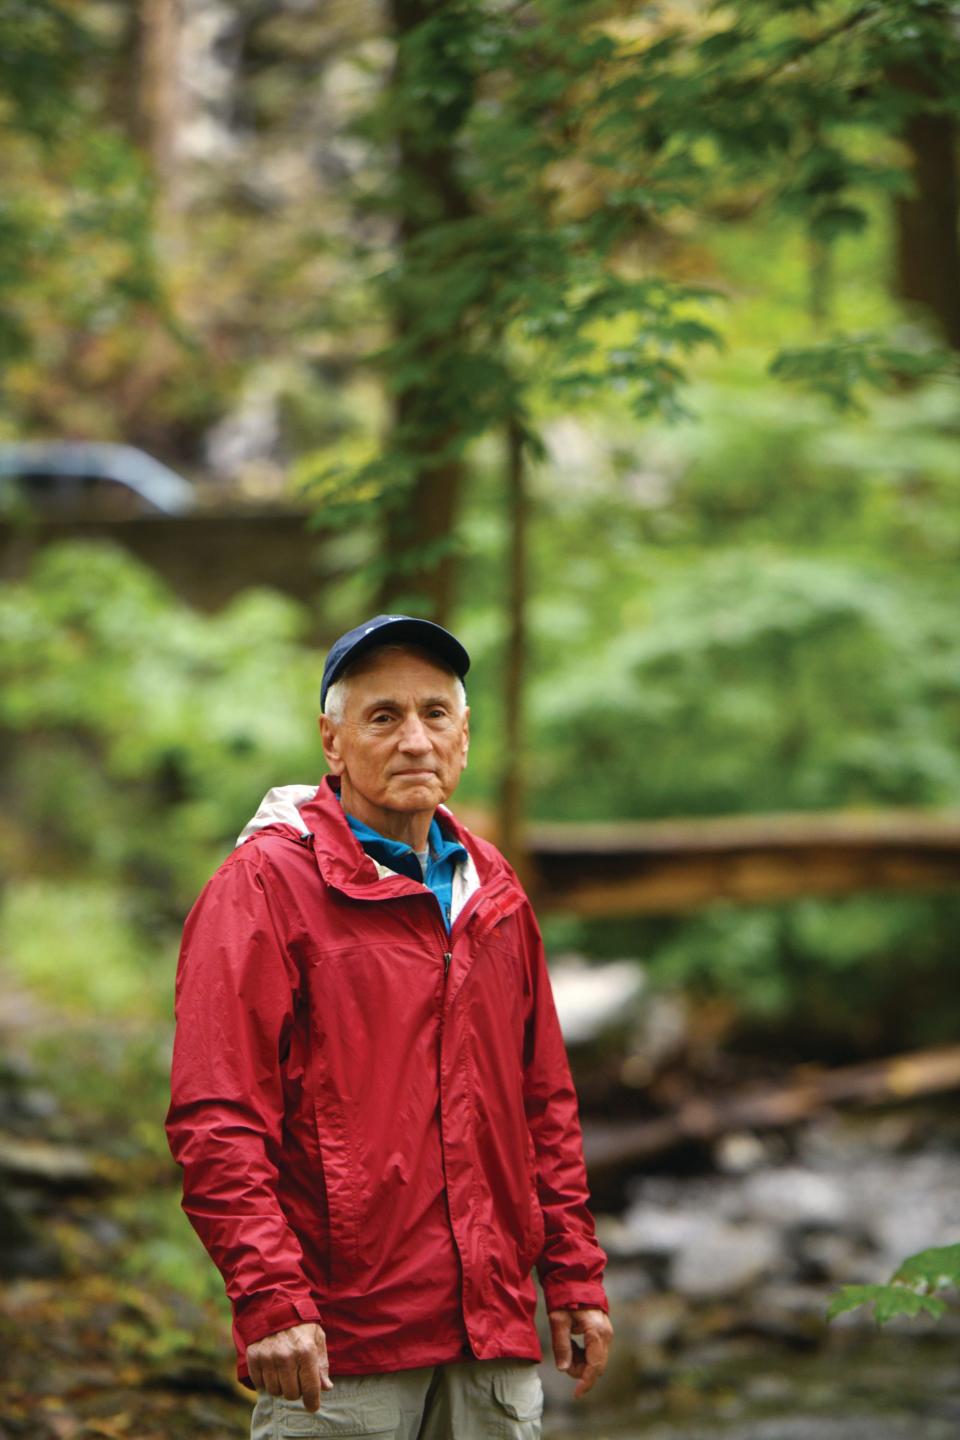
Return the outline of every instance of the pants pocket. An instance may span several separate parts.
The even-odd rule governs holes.
[[[400,1419],[399,1407],[394,1398],[378,1394],[367,1397],[356,1392],[338,1396],[336,1382],[334,1391],[324,1393],[320,1411],[311,1413],[305,1410],[301,1403],[274,1399],[274,1440],[299,1440],[303,1437],[392,1437],[399,1435]]]
[[[497,1412],[497,1433],[513,1440],[539,1440],[543,1407],[543,1390],[538,1370],[533,1364],[519,1364],[499,1369],[492,1377],[493,1396]]]

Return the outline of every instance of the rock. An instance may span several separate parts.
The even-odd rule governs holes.
[[[714,1299],[736,1294],[748,1288],[775,1266],[780,1254],[777,1234],[768,1226],[755,1224],[735,1225],[722,1222],[715,1222],[698,1230],[675,1256],[670,1271],[670,1287],[690,1299]]]
[[[644,998],[629,1038],[629,1050],[621,1065],[620,1082],[631,1088],[643,1088],[660,1069],[683,1050],[687,1040],[689,1029],[687,1006],[681,997],[667,994],[652,994]]]
[[[51,1189],[83,1192],[100,1188],[106,1183],[105,1178],[88,1154],[77,1147],[0,1133],[0,1173],[17,1183]]]
[[[776,1170],[766,1169],[748,1176],[743,1182],[742,1201],[745,1212],[752,1217],[777,1226],[842,1225],[848,1221],[854,1208],[854,1198],[849,1188],[844,1185],[841,1177],[824,1174],[798,1166],[787,1166]]]
[[[767,1148],[761,1139],[751,1132],[733,1132],[720,1137],[714,1146],[714,1158],[719,1170],[728,1174],[745,1174],[758,1169],[765,1164],[768,1158]]]
[[[619,1261],[610,1265],[605,1278],[605,1287],[611,1302],[619,1305],[626,1302],[630,1302],[649,1295],[653,1288],[653,1280],[650,1273],[650,1267],[634,1261]]]
[[[870,1283],[887,1278],[886,1274],[877,1275],[877,1257],[866,1244],[862,1235],[842,1230],[823,1229],[809,1231],[800,1236],[796,1244],[797,1265],[802,1278],[835,1284]]]
[[[630,1306],[626,1319],[626,1323],[638,1341],[645,1346],[667,1346],[681,1334],[688,1314],[688,1306],[680,1295],[665,1293],[648,1296]]]
[[[63,1264],[60,1252],[53,1240],[41,1233],[29,1216],[23,1214],[10,1197],[0,1194],[0,1274],[9,1279],[22,1277],[32,1279],[53,1277],[62,1274]]]
[[[625,1213],[616,1236],[604,1234],[604,1242],[613,1241],[611,1253],[626,1257],[671,1255],[694,1243],[709,1221],[707,1217],[694,1213],[641,1204],[632,1205]]]
[[[559,957],[551,967],[551,981],[557,1010],[565,1040],[571,1046],[594,1040],[606,1031],[622,1027],[632,1018],[633,1008],[647,984],[644,972],[636,961],[625,960],[590,966],[577,956]]]
[[[929,1247],[953,1242],[960,1227],[960,1158],[951,1153],[927,1152],[915,1155],[877,1156],[857,1166],[851,1180],[859,1222],[883,1257],[888,1273],[908,1255]]]

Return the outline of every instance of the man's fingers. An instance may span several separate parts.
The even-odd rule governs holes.
[[[322,1386],[319,1357],[315,1349],[301,1357],[299,1365],[299,1388],[305,1409],[315,1413],[320,1407]]]
[[[580,1398],[588,1393],[603,1372],[603,1367],[595,1364],[586,1363],[583,1368],[581,1377],[574,1391],[574,1398]]]
[[[549,1313],[549,1321],[551,1329],[552,1345],[557,1369],[565,1372],[569,1371],[573,1360],[571,1340],[571,1330],[572,1318],[569,1311],[558,1311]]]
[[[605,1370],[613,1331],[608,1316],[601,1309],[568,1310],[558,1309],[548,1313],[557,1368],[578,1382],[574,1392],[574,1398],[580,1398],[588,1393]]]
[[[297,1357],[294,1353],[281,1357],[278,1368],[282,1397],[293,1402],[301,1397],[301,1383]]]
[[[571,1360],[566,1373],[572,1378],[579,1378],[583,1373],[586,1366],[585,1352],[583,1346],[575,1340],[572,1340],[571,1347]]]
[[[265,1390],[276,1399],[283,1394],[281,1381],[275,1365],[265,1359],[261,1366],[262,1385]]]
[[[318,1324],[315,1328],[315,1339],[316,1351],[321,1389],[328,1390],[334,1388],[329,1372],[329,1364],[325,1336],[321,1327]]]
[[[319,1326],[315,1326],[310,1342],[298,1349],[299,1392],[306,1410],[314,1412],[320,1409],[322,1392],[334,1388],[329,1373],[329,1367],[324,1333]]]
[[[577,1370],[579,1382],[574,1392],[574,1398],[579,1398],[588,1393],[602,1373],[605,1366],[605,1347],[597,1334],[593,1332],[587,1332],[584,1357]]]
[[[317,1323],[308,1322],[270,1335],[250,1345],[247,1350],[247,1364],[251,1381],[258,1390],[263,1390],[274,1397],[294,1401],[302,1399],[306,1410],[315,1411],[320,1408],[322,1390],[332,1390],[324,1331]]]
[[[574,1398],[580,1398],[588,1393],[605,1370],[608,1356],[611,1334],[597,1329],[588,1328],[585,1333],[585,1351],[584,1362],[580,1368],[579,1382],[574,1392]]]

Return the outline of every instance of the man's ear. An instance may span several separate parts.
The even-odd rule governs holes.
[[[339,749],[339,738],[337,728],[327,716],[320,714],[318,722],[325,760],[331,774],[339,776],[343,773],[344,766]]]

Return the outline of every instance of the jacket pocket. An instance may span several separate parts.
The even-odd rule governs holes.
[[[545,1223],[535,1186],[531,1181],[529,1200],[530,1211],[522,1257],[523,1267],[532,1267],[539,1257],[543,1249],[545,1238]]]
[[[342,1279],[354,1272],[360,1263],[359,1244],[361,1217],[361,1188],[356,1155],[350,1128],[342,1107],[338,1101],[325,1096],[315,1101],[315,1120],[327,1203],[330,1271],[332,1281]]]
[[[537,1171],[536,1153],[532,1138],[527,1130],[526,1135],[526,1164],[528,1203],[528,1218],[524,1233],[524,1239],[521,1254],[521,1265],[527,1268],[532,1267],[541,1254],[545,1239],[545,1222],[536,1183]]]

